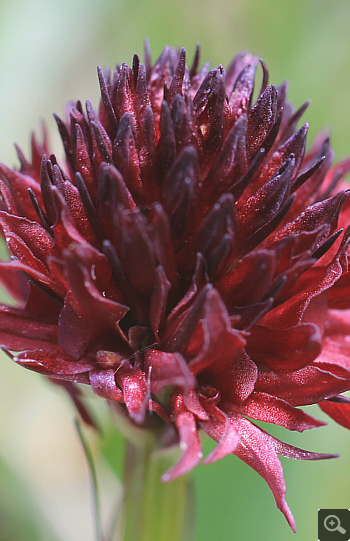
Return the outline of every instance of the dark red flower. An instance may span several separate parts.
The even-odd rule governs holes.
[[[339,184],[350,167],[350,159],[332,167],[333,154],[328,137],[320,137],[305,155],[307,124],[295,129],[308,104],[294,112],[286,100],[287,85],[268,85],[268,71],[262,62],[263,83],[255,104],[252,97],[258,58],[241,52],[226,69],[199,69],[199,49],[189,70],[184,52],[166,48],[152,67],[148,50],[143,65],[135,54],[131,69],[125,63],[111,72],[98,71],[102,97],[98,114],[87,101],[85,112],[80,101],[70,108],[65,122],[56,117],[67,160],[61,167],[45,142],[41,145],[33,138],[31,163],[18,151],[21,166],[19,172],[1,165],[1,203],[0,222],[12,259],[0,264],[2,282],[17,301],[16,307],[1,306],[1,342],[13,352],[16,363],[62,382],[83,411],[74,383],[90,384],[95,393],[120,406],[135,423],[169,432],[168,441],[180,441],[183,453],[179,462],[163,477],[167,481],[192,469],[203,457],[197,429],[201,428],[219,444],[204,462],[212,462],[232,452],[256,470],[269,484],[277,503],[294,530],[294,520],[285,501],[285,485],[278,455],[304,459],[329,458],[333,456],[304,451],[277,440],[254,423],[256,419],[299,431],[323,425],[297,407],[315,403],[342,425],[350,428],[350,401],[339,395],[350,388],[350,274],[348,270],[349,216],[348,190]]]

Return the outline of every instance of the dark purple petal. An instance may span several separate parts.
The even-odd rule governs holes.
[[[251,155],[257,150],[268,134],[276,120],[277,116],[277,88],[273,85],[269,85],[260,96],[257,102],[250,112],[248,119],[248,147]]]
[[[93,369],[94,365],[88,361],[83,359],[78,362],[74,361],[70,356],[66,354],[60,349],[57,346],[56,349],[38,349],[27,351],[23,351],[14,357],[15,362],[28,368],[34,371],[37,371],[49,376],[72,376],[86,373]]]
[[[46,318],[40,317],[36,318],[35,314],[19,309],[1,306],[0,309],[0,343],[5,345],[10,349],[16,351],[27,349],[54,346],[57,342],[58,327],[56,321],[50,321]]]
[[[77,265],[72,255],[66,253],[66,278],[72,291],[66,297],[64,305],[59,318],[59,343],[65,351],[77,359],[82,357],[88,347],[98,347],[101,343],[101,338],[105,336],[106,344],[110,345],[123,342],[124,338],[118,323],[128,311],[128,307],[109,299],[95,287],[92,277],[87,274],[86,270]]]
[[[315,324],[309,323],[302,324],[284,329],[271,329],[267,327],[256,325],[251,329],[249,338],[245,349],[249,355],[259,367],[265,367],[276,372],[287,372],[296,371],[307,366],[320,354],[322,347],[322,337],[319,329]]]
[[[184,358],[178,353],[168,353],[151,349],[148,349],[145,354],[146,363],[145,367],[145,371],[149,378],[152,392],[157,395],[159,395],[161,390],[165,387],[176,385],[184,389],[188,389],[194,386],[195,382],[194,376],[192,375]]]
[[[168,104],[171,104],[175,96],[182,93],[182,89],[183,81],[185,73],[186,59],[186,52],[184,48],[182,48],[180,54],[177,66],[176,66],[173,77],[171,81],[167,97]]]
[[[168,293],[170,289],[171,285],[167,279],[163,267],[159,266],[156,269],[156,275],[155,284],[151,299],[150,310],[150,314],[149,318],[151,327],[155,335],[159,340],[158,336],[160,328],[164,323],[166,312]]]
[[[132,114],[126,113],[121,118],[117,135],[113,143],[113,160],[114,164],[121,174],[127,187],[135,200],[140,200],[142,197],[142,186],[140,166],[139,160],[137,138]]]

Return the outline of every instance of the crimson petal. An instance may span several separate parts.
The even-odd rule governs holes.
[[[30,369],[58,379],[65,379],[77,382],[88,383],[88,377],[87,373],[93,369],[93,364],[87,360],[76,361],[60,349],[51,347],[50,349],[39,349],[22,351],[22,352],[13,357],[15,362]]]
[[[350,404],[348,403],[342,404],[334,403],[327,401],[322,401],[319,405],[322,411],[323,411],[333,419],[339,424],[345,428],[350,429]]]
[[[268,422],[281,426],[290,430],[296,430],[300,432],[309,429],[325,425],[326,423],[320,421],[308,415],[303,411],[292,406],[286,401],[268,394],[259,392],[253,392],[246,400],[243,404],[236,408],[232,404],[230,407],[238,413],[259,421]]]
[[[285,494],[286,490],[282,467],[276,453],[275,446],[270,435],[266,433],[246,419],[228,411],[229,417],[239,434],[240,438],[239,442],[234,454],[254,469],[265,479],[272,491],[276,501],[277,506],[285,516],[292,530],[296,532],[295,522],[292,514],[285,500]]]
[[[0,343],[4,344],[10,349],[16,351],[35,348],[46,347],[56,347],[52,344],[57,344],[58,327],[56,322],[50,322],[47,317],[37,317],[32,313],[22,310],[14,308],[0,307]]]
[[[291,405],[300,406],[316,403],[348,390],[350,379],[335,375],[326,369],[326,364],[324,369],[311,365],[289,374],[279,374],[272,372],[260,372],[255,386],[255,391],[271,394],[285,400]]]
[[[152,391],[158,396],[164,387],[173,386],[173,385],[188,389],[194,386],[195,380],[189,369],[184,357],[178,353],[168,353],[161,351],[150,349],[148,349],[145,354],[146,362],[145,370],[149,377]]]
[[[203,456],[195,420],[194,415],[185,411],[176,416],[176,425],[179,432],[180,444],[180,448],[182,452],[182,455],[179,461],[162,476],[163,481],[170,481],[192,470],[201,460]]]

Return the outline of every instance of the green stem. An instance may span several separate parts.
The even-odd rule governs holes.
[[[102,529],[100,512],[99,499],[98,487],[96,471],[93,456],[87,440],[81,428],[78,418],[75,418],[75,424],[78,435],[83,448],[84,453],[88,464],[92,485],[93,501],[93,506],[95,518],[95,525],[96,541],[104,541],[104,538]]]
[[[161,476],[175,461],[178,455],[178,449],[165,450],[156,450],[154,438],[146,440],[143,445],[127,442],[124,487],[124,534],[123,541],[192,541],[193,537],[194,514],[192,482],[189,476],[183,476],[167,483],[161,482]]]

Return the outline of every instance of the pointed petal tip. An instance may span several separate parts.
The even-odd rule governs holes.
[[[297,533],[296,525],[295,520],[291,511],[286,501],[284,500],[282,505],[280,508],[281,511],[284,515],[289,525],[294,533]]]
[[[15,357],[5,345],[1,344],[0,347],[1,350],[13,360],[14,358],[15,360]]]
[[[239,434],[237,433],[227,437],[227,441],[224,440],[221,445],[220,442],[207,456],[202,463],[204,466],[215,462],[223,458],[228,454],[233,454],[238,445],[239,441]]]
[[[163,482],[167,482],[171,481],[188,473],[202,460],[203,454],[201,450],[195,452],[191,452],[191,458],[187,461],[187,457],[183,455],[177,463],[162,475],[161,479]],[[186,449],[182,449],[183,452],[186,453]]]
[[[164,482],[168,482],[172,479],[171,478],[170,474],[166,472],[166,473],[163,474],[161,478],[162,481]]]

